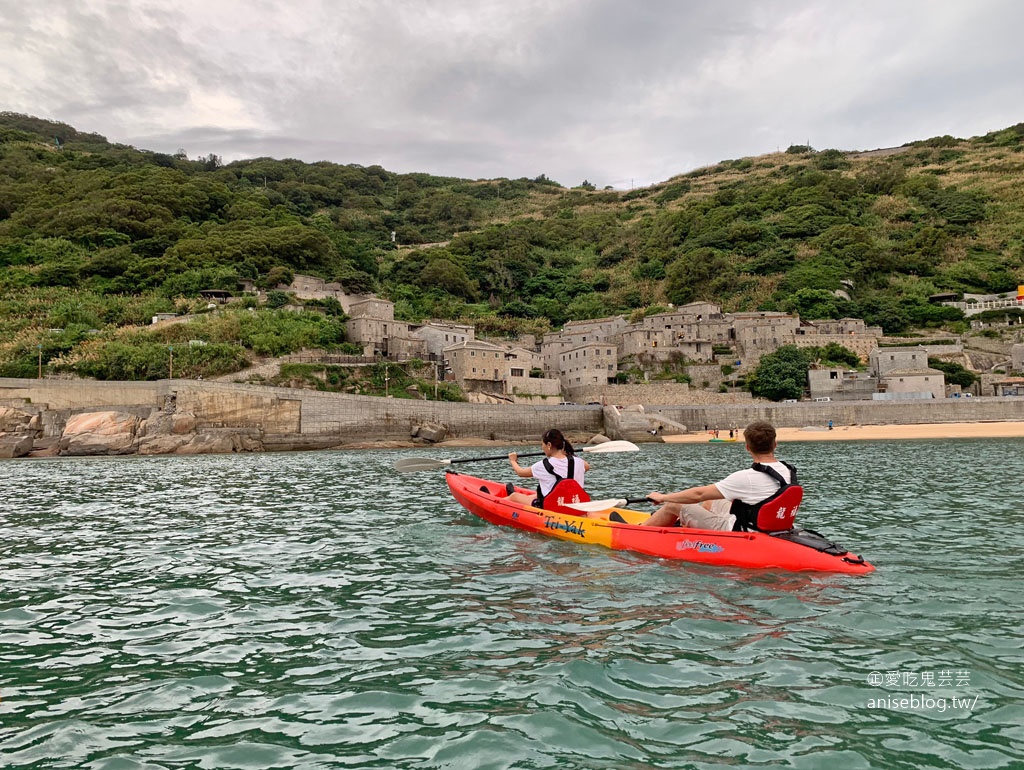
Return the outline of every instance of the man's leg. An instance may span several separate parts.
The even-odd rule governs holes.
[[[646,520],[641,525],[648,526],[663,527],[672,526],[678,521],[680,505],[676,503],[666,503],[656,511]]]

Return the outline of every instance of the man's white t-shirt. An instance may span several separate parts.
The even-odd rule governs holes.
[[[751,505],[762,501],[776,493],[779,489],[779,483],[768,474],[748,468],[733,473],[714,484],[726,500],[738,500]],[[790,471],[782,462],[776,462],[764,464],[774,469],[789,483],[791,479]]]
[[[535,463],[531,466],[532,473],[539,485],[541,494],[546,497],[557,482],[556,478],[548,472],[542,460]],[[547,458],[556,474],[563,479],[568,478],[568,458]],[[585,461],[577,456],[574,460],[574,472],[573,476],[580,486],[584,488],[585,466]]]

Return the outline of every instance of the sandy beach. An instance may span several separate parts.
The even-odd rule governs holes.
[[[1024,421],[1013,422],[949,423],[870,425],[835,425],[832,431],[825,425],[811,425],[799,428],[777,428],[777,439],[779,443],[802,441],[867,440],[990,438],[1024,438]],[[703,432],[680,435],[667,435],[662,438],[667,443],[705,443],[712,437]],[[719,437],[728,439],[728,431],[719,431]],[[738,435],[742,441],[742,429]]]

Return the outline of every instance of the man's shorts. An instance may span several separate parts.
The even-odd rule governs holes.
[[[700,529],[732,531],[737,517],[729,512],[733,501],[722,499],[715,499],[702,504],[690,504],[682,505],[679,517],[681,526]],[[704,508],[707,503],[711,505],[711,510]]]

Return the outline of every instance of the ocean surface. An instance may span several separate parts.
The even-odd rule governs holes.
[[[442,470],[400,474],[392,466],[403,457],[459,458],[500,454],[502,450],[440,449],[175,457],[20,460],[0,462],[0,767],[117,770],[169,768],[752,768],[1024,768],[1024,449],[1020,440],[790,443],[778,455],[798,466],[807,493],[799,521],[867,557],[879,569],[866,577],[701,567],[563,542],[481,522],[458,506],[447,493]],[[750,461],[740,445],[645,445],[640,453],[590,455],[592,497],[630,497],[712,481]],[[504,481],[513,478],[506,462],[489,461],[456,465],[461,471]]]

